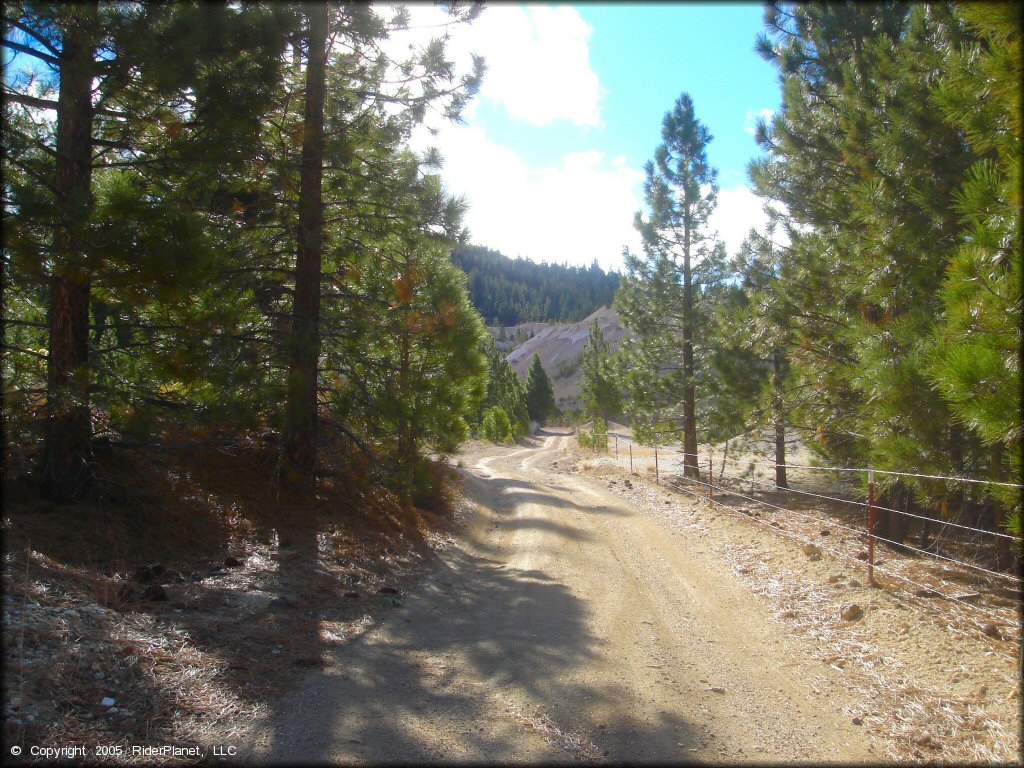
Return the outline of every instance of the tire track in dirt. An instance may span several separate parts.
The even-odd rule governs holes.
[[[262,762],[423,761],[545,762],[572,759],[620,762],[875,761],[865,737],[814,696],[798,666],[783,666],[795,658],[755,602],[728,573],[713,572],[685,555],[689,544],[593,484],[561,471],[568,435],[551,430],[537,447],[511,449],[477,445],[463,454],[467,492],[477,509],[458,546],[447,551],[401,609],[348,645],[325,653],[326,668],[309,672],[302,684],[251,736],[245,759]]]

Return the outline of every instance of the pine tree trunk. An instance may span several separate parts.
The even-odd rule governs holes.
[[[401,311],[398,337],[399,361],[397,381],[398,403],[398,419],[396,441],[398,463],[402,476],[402,502],[411,507],[415,450],[412,434],[413,425],[410,420],[410,407],[414,398],[409,386],[410,378],[411,306],[410,302],[412,294],[411,274],[412,270],[411,258],[407,253],[401,276],[399,298]]]
[[[88,475],[86,459],[90,449],[91,432],[89,398],[88,344],[90,280],[83,259],[82,229],[91,207],[93,50],[90,43],[91,27],[97,9],[91,3],[72,16],[63,34],[57,116],[55,185],[58,223],[54,235],[54,264],[50,281],[50,299],[48,316],[49,338],[47,365],[47,421],[42,468],[43,491],[45,496],[56,501],[70,501],[79,497],[86,487]]]
[[[782,402],[782,351],[776,348],[773,352],[774,380],[773,384],[775,389],[773,402],[774,408],[775,446],[776,478],[776,486],[783,489],[788,488],[786,472],[785,434],[784,417]]]
[[[908,518],[904,515],[876,508],[876,533],[894,543],[893,547],[899,551],[906,537],[908,526],[907,522]],[[883,495],[879,500],[880,506],[887,506],[897,510],[905,511],[911,500],[909,493],[901,481],[897,481],[888,494]]]
[[[321,282],[322,226],[322,186],[324,139],[324,111],[328,17],[326,3],[310,3],[306,8],[308,23],[308,48],[300,177],[299,215],[290,362],[287,384],[286,420],[284,430],[284,463],[289,475],[313,476],[317,465],[317,425],[318,363],[320,346],[319,325]]]
[[[684,308],[683,331],[683,366],[685,383],[683,396],[684,476],[700,480],[697,452],[697,439],[695,407],[693,340],[693,330],[694,322],[691,266],[690,261],[690,231],[687,225],[684,232],[683,296]]]
[[[412,436],[412,427],[407,409],[413,400],[413,393],[409,391],[410,343],[408,328],[403,328],[400,339],[400,353],[398,379],[398,391],[400,396],[397,442],[397,453],[402,475],[402,502],[411,508],[414,487],[415,445]]]

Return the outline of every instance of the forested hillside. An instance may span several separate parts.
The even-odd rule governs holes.
[[[620,281],[617,273],[606,273],[595,263],[587,267],[535,263],[522,258],[510,258],[497,251],[478,246],[463,246],[453,250],[452,259],[467,275],[471,301],[490,326],[510,326],[528,322],[578,322],[601,306],[610,304]]]

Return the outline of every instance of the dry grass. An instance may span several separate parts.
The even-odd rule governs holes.
[[[877,643],[851,635],[845,625],[836,622],[834,598],[822,585],[803,579],[800,573],[766,565],[753,548],[733,548],[733,570],[744,577],[753,590],[768,597],[778,609],[777,616],[814,641],[814,655],[837,669],[856,669],[862,675],[849,675],[844,678],[850,687],[858,690],[870,707],[846,713],[885,733],[890,758],[901,760],[911,758],[918,761],[995,764],[1010,759],[1019,747],[1019,734],[1010,732],[982,708],[977,697],[957,697],[951,693],[915,683],[905,663],[882,651]]]
[[[602,751],[590,740],[579,734],[562,730],[546,715],[539,712],[533,715],[523,713],[509,706],[506,711],[514,720],[532,731],[543,735],[549,745],[563,749],[576,760],[584,762],[602,762]]]

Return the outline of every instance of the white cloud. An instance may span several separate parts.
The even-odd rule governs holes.
[[[579,126],[596,127],[602,126],[599,107],[604,90],[590,63],[588,40],[593,30],[573,7],[495,5],[487,8],[472,24],[459,24],[448,28],[447,52],[459,71],[469,71],[472,52],[484,56],[488,67],[478,98],[490,101],[503,108],[511,118],[540,127],[562,119]],[[410,31],[393,33],[385,49],[396,58],[407,52],[410,45],[421,46],[444,32],[445,13],[435,6],[422,4],[409,5]],[[472,117],[472,103],[466,117]]]
[[[409,145],[418,152],[437,146],[445,160],[441,174],[448,192],[466,197],[469,207],[465,223],[470,230],[472,242],[538,261],[589,265],[595,258],[604,268],[620,268],[622,247],[639,248],[639,239],[632,227],[633,213],[639,208],[641,172],[628,166],[625,156],[610,158],[600,151],[573,152],[544,167],[531,166],[519,153],[492,140],[473,120],[479,103],[487,101],[505,112],[510,119],[539,127],[563,120],[585,130],[601,127],[600,102],[604,91],[590,63],[588,40],[593,30],[573,7],[495,5],[486,9],[474,23],[443,27],[447,16],[434,6],[411,4],[409,31],[393,33],[385,48],[392,59],[401,59],[434,37],[447,33],[446,51],[459,73],[470,70],[472,53],[485,56],[487,67],[481,89],[463,114],[469,126],[431,119],[435,137],[424,128],[417,129]]]
[[[763,108],[759,110],[747,110],[745,118],[744,132],[754,137],[756,129],[755,127],[758,119],[763,119],[769,122],[774,115],[774,110],[767,108]]]
[[[731,258],[736,252],[752,227],[763,233],[768,222],[768,217],[762,209],[764,200],[743,184],[726,189],[721,189],[718,194],[716,208],[709,221],[709,228],[713,231],[717,230],[719,238],[725,244],[727,253]],[[779,240],[779,232],[774,239]]]
[[[595,150],[565,155],[557,165],[532,169],[517,152],[490,139],[480,126],[449,126],[432,136],[423,128],[414,135],[411,148],[422,153],[429,146],[438,147],[445,161],[441,173],[448,193],[465,196],[470,206],[465,220],[473,243],[497,249],[510,256],[524,256],[532,260],[587,265],[595,258],[604,269],[622,269],[621,254],[624,245],[635,253],[641,253],[640,239],[633,227],[634,212],[642,207],[642,171],[630,167],[622,156],[609,157]],[[707,226],[725,244],[729,257],[735,254],[752,227],[763,233],[769,220],[762,208],[764,201],[742,183],[718,192],[718,205]],[[785,237],[776,231],[775,240]]]
[[[640,206],[640,184],[644,174],[628,166],[621,157],[609,160],[602,152],[590,151],[568,154],[556,165],[532,169],[516,152],[489,139],[481,128],[474,126],[448,126],[431,138],[424,129],[414,136],[412,145],[418,152],[435,145],[446,160],[441,174],[449,193],[466,196],[470,206],[466,219],[472,242],[499,250],[510,256],[524,256],[536,261],[585,265],[596,259],[604,269],[621,268],[620,254],[624,245],[638,251],[639,239],[632,227],[633,214]]]
[[[421,127],[409,142],[416,152],[437,146],[445,160],[441,174],[448,192],[466,197],[469,207],[465,222],[471,232],[471,242],[534,260],[586,265],[596,258],[601,267],[620,269],[623,246],[640,253],[640,240],[632,225],[635,211],[642,207],[641,170],[630,167],[624,155],[610,157],[599,151],[582,151],[566,155],[558,163],[533,168],[517,152],[492,140],[480,126],[433,123],[438,132],[434,137]],[[600,106],[603,90],[590,64],[588,40],[592,30],[574,8],[501,5],[490,6],[473,24],[438,28],[445,20],[444,13],[431,5],[409,5],[411,32],[395,34],[387,46],[395,56],[448,30],[447,52],[460,71],[468,71],[471,52],[485,56],[488,66],[480,93],[470,104],[464,116],[472,123],[476,103],[488,101],[504,109],[510,118],[540,127],[562,119],[584,128],[601,127]],[[723,189],[709,228],[717,231],[732,256],[752,226],[762,229],[767,221],[759,200],[738,178],[735,186]],[[755,117],[771,117],[771,110],[763,109],[747,113],[751,132]]]
[[[480,95],[502,105],[512,117],[541,127],[561,118],[583,126],[601,125],[599,106],[603,90],[589,60],[588,39],[592,30],[573,7],[527,7],[495,6],[482,14],[477,39],[489,66]]]

